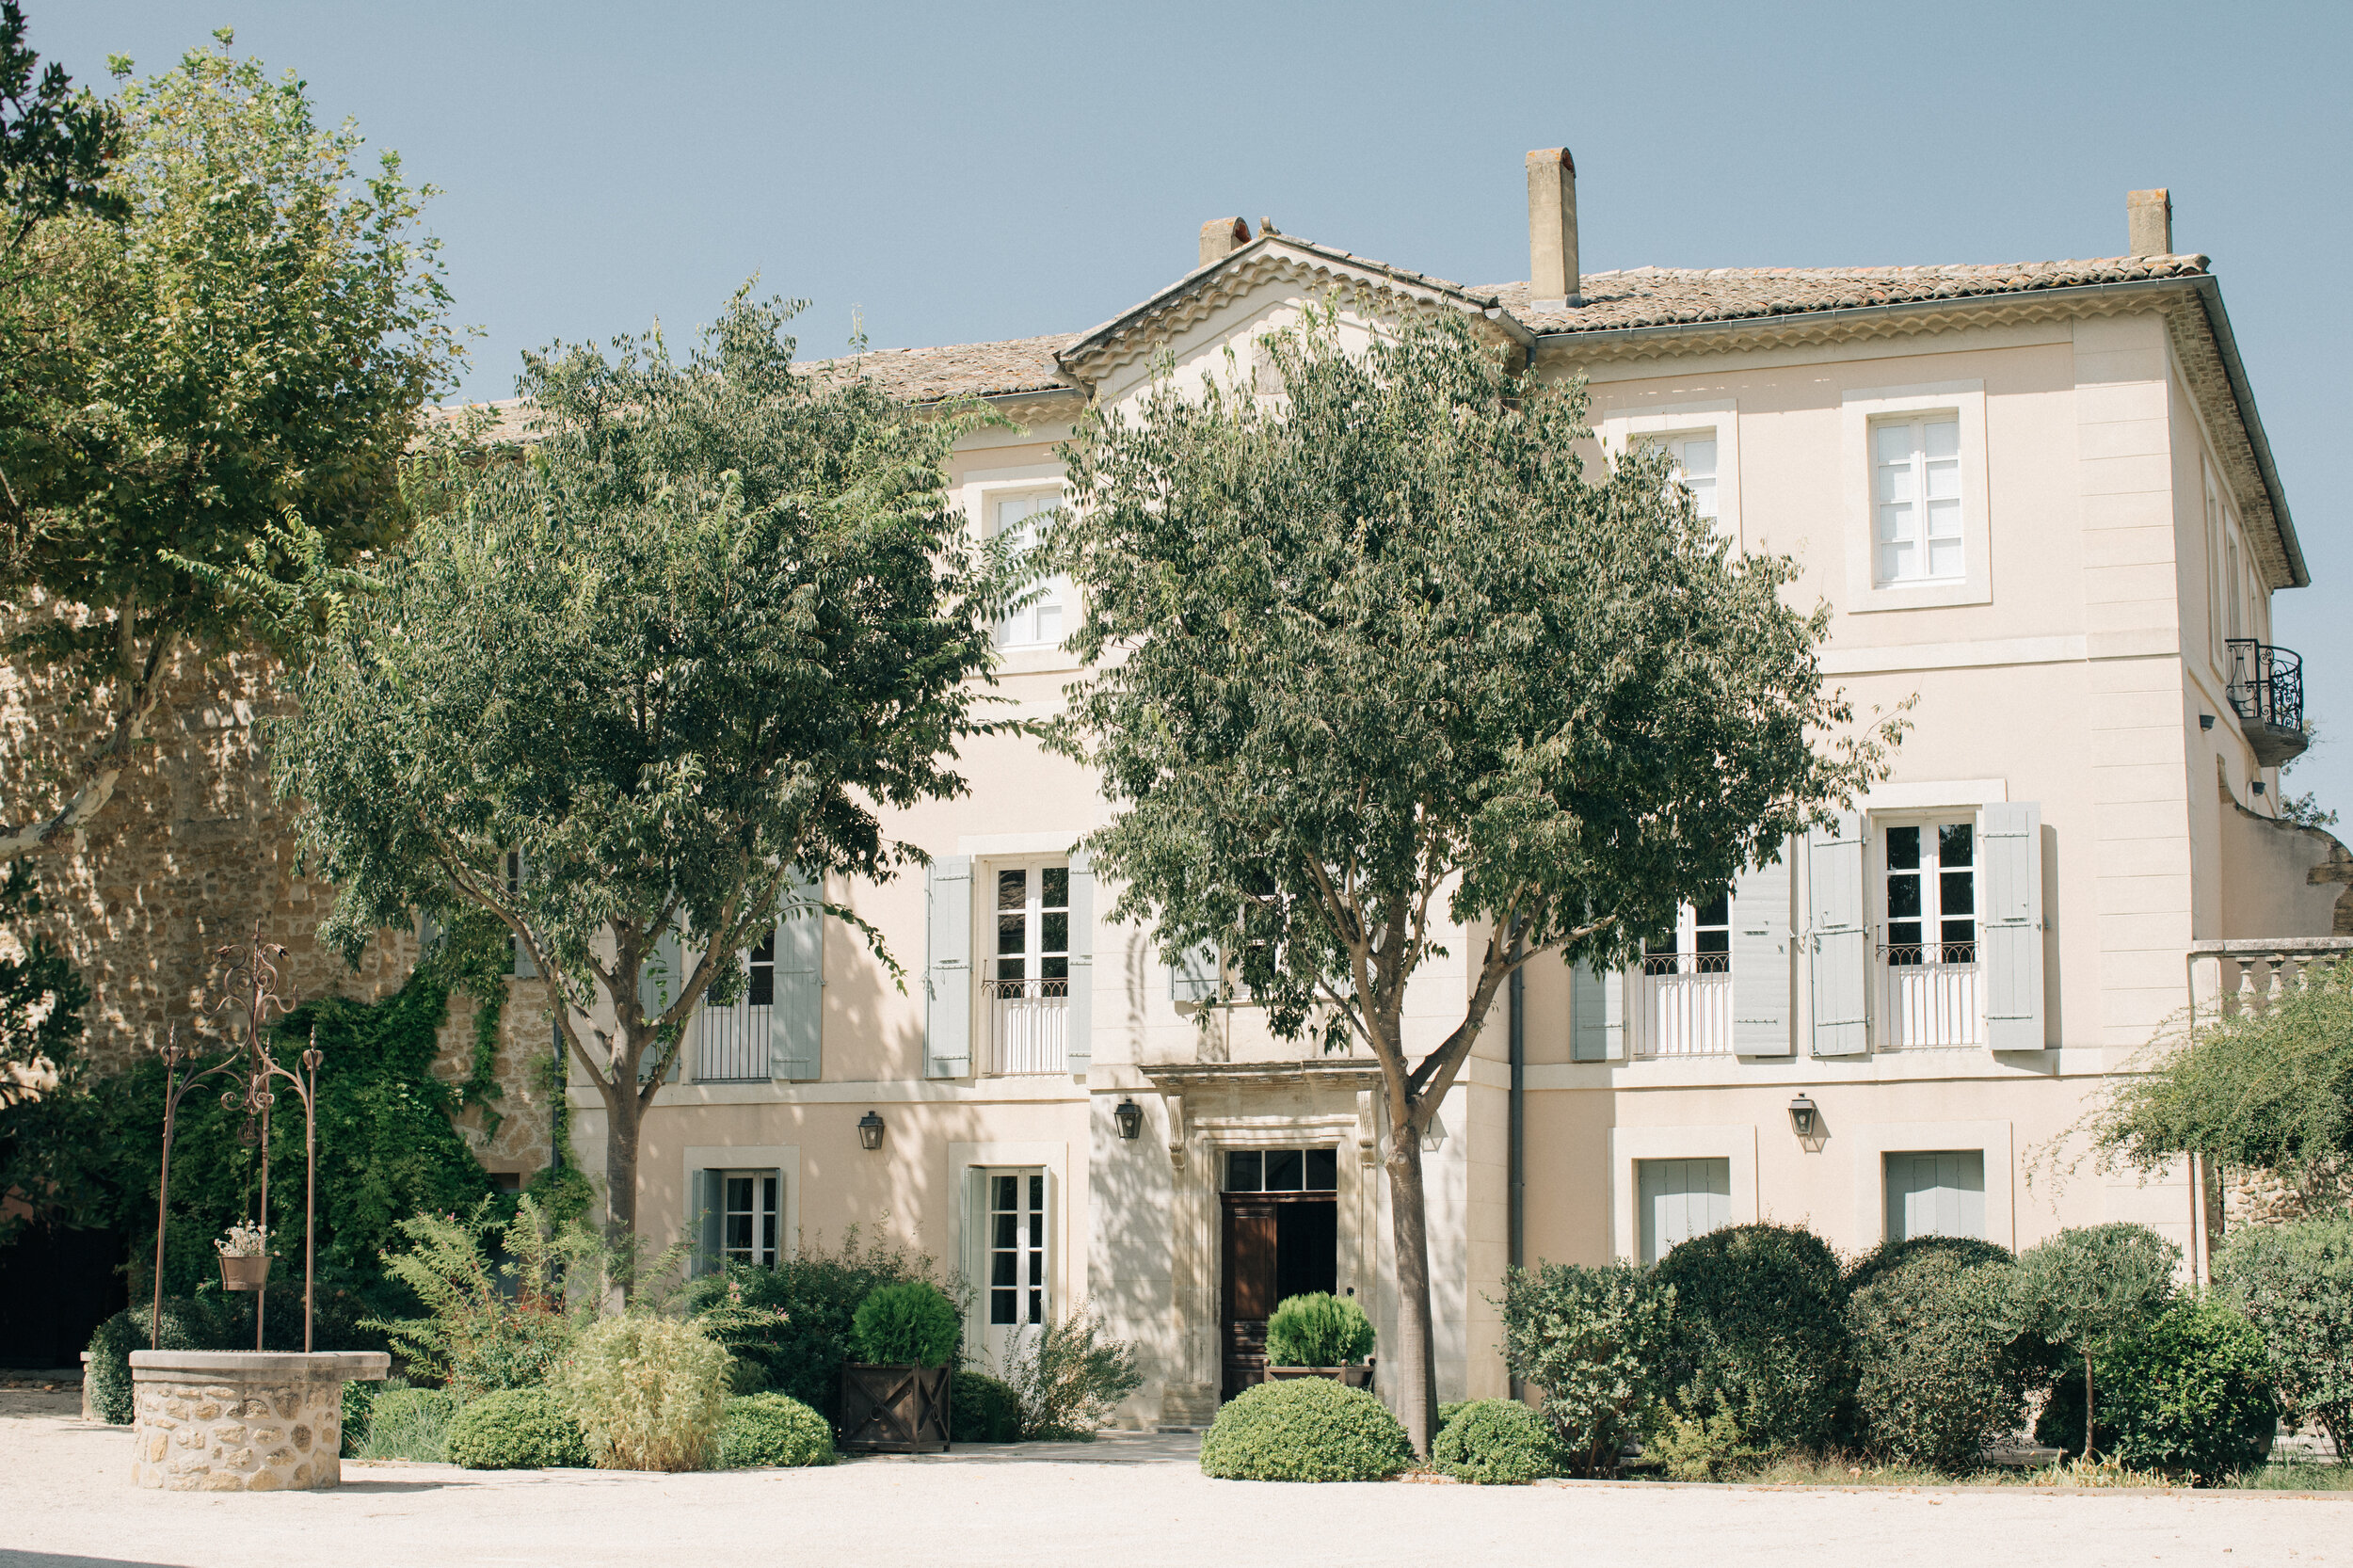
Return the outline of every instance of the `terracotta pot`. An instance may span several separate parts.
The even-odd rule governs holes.
[[[1369,1361],[1364,1365],[1326,1368],[1285,1367],[1270,1366],[1265,1368],[1265,1375],[1270,1380],[1307,1378],[1322,1378],[1337,1382],[1346,1386],[1369,1390],[1373,1384],[1374,1366]]]
[[[845,1363],[840,1368],[840,1422],[836,1446],[846,1451],[894,1452],[947,1452],[952,1368],[891,1365]]]
[[[251,1292],[263,1289],[268,1280],[273,1258],[267,1255],[240,1256],[220,1253],[219,1256],[224,1290]]]

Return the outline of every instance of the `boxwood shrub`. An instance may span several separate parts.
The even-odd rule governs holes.
[[[859,1354],[866,1363],[939,1368],[953,1362],[962,1337],[962,1318],[950,1299],[935,1286],[918,1280],[877,1288],[859,1304],[854,1316],[854,1338]]]
[[[1551,1423],[1521,1402],[1503,1400],[1469,1401],[1446,1424],[1433,1447],[1432,1457],[1436,1468],[1473,1484],[1516,1484],[1561,1474],[1561,1457]]]
[[[830,1428],[823,1416],[799,1401],[780,1394],[765,1393],[730,1399],[727,1402],[717,1448],[716,1467],[727,1469],[756,1467],[825,1465],[836,1462]]]
[[[1201,1445],[1200,1461],[1204,1474],[1221,1479],[1299,1481],[1358,1481],[1382,1480],[1411,1467],[1417,1459],[1402,1425],[1375,1396],[1321,1377],[1264,1382],[1225,1404]]]
[[[1871,1273],[1850,1299],[1848,1311],[1858,1371],[1856,1400],[1858,1434],[1866,1450],[1897,1463],[1963,1475],[1977,1469],[1986,1445],[2016,1430],[2023,1415],[2026,1382],[2013,1351],[2008,1299],[2015,1265],[1997,1248],[1989,1256],[1963,1247],[1916,1247]]]
[[[1547,1263],[1507,1272],[1503,1305],[1504,1351],[1509,1369],[1544,1392],[1544,1412],[1555,1425],[1568,1469],[1581,1475],[1614,1475],[1624,1447],[1645,1432],[1661,1389],[1657,1368],[1673,1335],[1673,1290],[1657,1283],[1653,1271],[1621,1261],[1593,1267]]]
[[[1020,1403],[1014,1390],[998,1378],[976,1370],[958,1370],[952,1379],[950,1437],[955,1443],[1006,1443],[1017,1441],[1023,1436]]]
[[[1674,1411],[1700,1423],[1720,1413],[1732,1415],[1745,1440],[1769,1449],[1819,1449],[1829,1445],[1854,1384],[1843,1277],[1836,1257],[1820,1239],[1802,1227],[1759,1223],[1723,1228],[1678,1244],[1656,1268],[1656,1283],[1674,1289],[1674,1330],[1659,1350],[1659,1383]]]
[[[1360,1364],[1375,1346],[1375,1329],[1356,1301],[1326,1292],[1309,1292],[1281,1301],[1267,1324],[1266,1352],[1270,1365],[1285,1367],[1329,1368]]]
[[[450,1462],[470,1469],[523,1469],[553,1466],[584,1467],[590,1461],[580,1423],[557,1396],[542,1386],[496,1390],[471,1400],[459,1409],[448,1426],[447,1449]]]
[[[2146,1329],[2122,1340],[2095,1361],[2097,1398],[2095,1440],[2102,1455],[2133,1469],[2185,1475],[2204,1485],[2220,1482],[2238,1470],[2263,1463],[2272,1445],[2278,1418],[2262,1337],[2234,1308],[2212,1298],[2177,1301]],[[2082,1427],[2081,1378],[2062,1382],[2050,1402],[2059,1420],[2072,1412],[2077,1447]]]

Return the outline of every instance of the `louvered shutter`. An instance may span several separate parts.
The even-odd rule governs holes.
[[[1571,969],[1572,1013],[1572,1060],[1582,1062],[1617,1061],[1625,1058],[1625,979],[1622,969],[1597,970],[1591,963],[1577,962]]]
[[[1068,984],[1065,1017],[1067,1071],[1074,1077],[1083,1077],[1091,1070],[1094,975],[1094,879],[1087,856],[1079,852],[1069,858]]]
[[[933,1077],[962,1077],[970,1073],[970,1036],[972,1003],[971,908],[971,857],[944,856],[932,862],[927,879],[926,1072]]]
[[[1868,956],[1865,920],[1863,817],[1847,811],[1830,827],[1814,829],[1808,840],[1808,876],[1812,935],[1812,1054],[1822,1057],[1859,1054],[1868,1049],[1866,1013]]]
[[[1209,1004],[1220,1000],[1221,969],[1219,949],[1215,943],[1203,943],[1182,951],[1170,968],[1170,988],[1173,1000],[1189,1004]]]
[[[775,944],[774,991],[770,1017],[771,1075],[777,1080],[815,1080],[822,1076],[824,915],[814,904],[823,896],[820,887],[793,871],[789,893],[793,908],[778,923]]]
[[[1732,896],[1731,974],[1734,1050],[1740,1055],[1783,1056],[1795,1051],[1791,1000],[1793,974],[1789,917],[1791,891],[1787,845],[1772,864],[1747,869],[1736,880]]]
[[[2039,803],[1989,804],[1980,809],[1979,837],[1985,907],[1980,919],[1988,1045],[1995,1051],[2042,1050],[2048,1046],[2043,1017],[2042,915]]]
[[[701,1197],[699,1222],[696,1230],[698,1240],[698,1273],[717,1272],[723,1267],[722,1256],[726,1173],[714,1169],[698,1172]]]

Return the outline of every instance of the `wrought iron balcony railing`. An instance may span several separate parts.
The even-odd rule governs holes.
[[[2261,766],[2277,766],[2305,750],[2310,743],[2304,728],[2301,658],[2296,651],[2265,645],[2254,639],[2228,639],[2229,671],[2228,696]]]

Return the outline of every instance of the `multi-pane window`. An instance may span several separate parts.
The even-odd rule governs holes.
[[[775,983],[776,936],[773,927],[749,952],[747,960],[746,1004],[753,1007],[774,1006]]]
[[[720,1176],[720,1255],[723,1261],[772,1266],[777,1261],[779,1178],[775,1172],[728,1172]]]
[[[1016,995],[1064,997],[1067,990],[1070,926],[1069,872],[1067,866],[1000,868],[996,881],[996,942],[991,981],[1000,997]]]
[[[990,1325],[1036,1325],[1047,1321],[1048,1296],[1046,1208],[1046,1175],[1041,1171],[990,1173],[986,1177],[988,1241],[986,1272]]]
[[[1886,954],[1890,965],[1976,962],[1977,951],[1975,824],[1965,821],[1888,827],[1885,840]]]
[[[1914,418],[1879,421],[1871,425],[1876,570],[1879,584],[1961,580],[1966,576],[1962,535],[1959,424],[1955,416],[1932,414]]]
[[[1725,891],[1704,904],[1680,905],[1674,930],[1644,942],[1643,974],[1652,976],[1674,974],[1722,974],[1730,971],[1730,897]]]
[[[1004,619],[998,632],[1000,648],[1057,647],[1064,640],[1064,608],[1068,596],[1068,584],[1064,578],[1053,577],[1034,585],[1026,605]],[[1060,504],[1060,496],[1048,493],[996,502],[995,534],[1010,540],[1015,551],[1025,553],[1038,547],[1048,515]]]
[[[1714,430],[1702,433],[1665,436],[1659,443],[1667,449],[1680,471],[1682,483],[1692,497],[1697,515],[1712,521],[1719,517],[1718,488],[1718,443]]]
[[[1231,1192],[1332,1192],[1337,1190],[1337,1150],[1330,1147],[1227,1151],[1225,1191]]]

